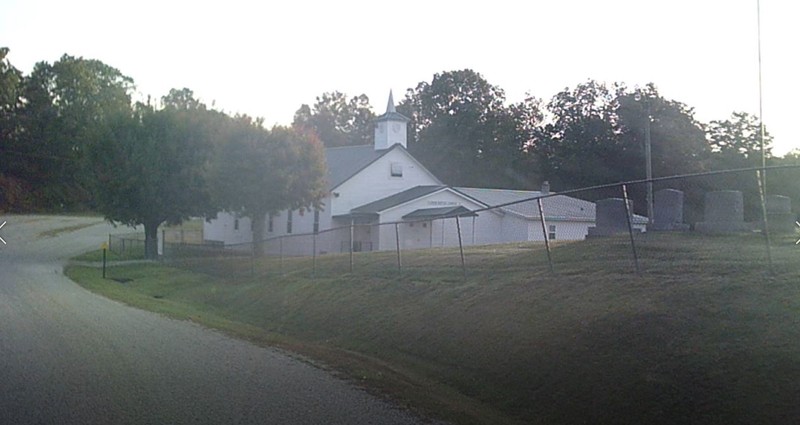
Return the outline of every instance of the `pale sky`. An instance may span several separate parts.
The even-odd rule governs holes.
[[[331,1],[184,1],[0,0],[0,46],[10,47],[10,62],[27,74],[37,61],[55,62],[63,53],[100,60],[134,79],[140,96],[162,97],[171,88],[189,87],[203,101],[231,113],[242,113],[265,118],[266,123],[288,124],[302,103],[312,104],[322,92],[338,90],[350,96],[366,93],[377,113],[383,113],[390,88],[398,101],[412,87],[440,72],[469,68],[481,73],[489,82],[504,89],[509,101],[520,101],[527,93],[548,100],[559,91],[590,79],[610,82],[619,81],[634,86],[654,82],[664,96],[694,106],[699,120],[727,119],[734,110],[758,114],[758,89],[756,0],[632,0],[462,1],[412,0],[380,2],[351,0]],[[775,138],[775,154],[800,147],[800,139],[794,130],[795,112],[789,108],[800,99],[798,44],[800,40],[800,2],[784,0],[761,0],[764,121]]]

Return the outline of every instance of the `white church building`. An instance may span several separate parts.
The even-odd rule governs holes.
[[[281,252],[298,255],[310,255],[313,248],[318,254],[349,251],[351,239],[355,251],[394,250],[398,242],[403,249],[458,246],[457,223],[461,229],[462,242],[467,245],[481,245],[525,241],[544,241],[544,235],[536,199],[489,210],[485,208],[550,194],[548,184],[543,184],[542,191],[526,191],[446,186],[407,151],[407,128],[408,118],[397,112],[390,92],[386,113],[375,119],[374,145],[326,148],[327,194],[320,210],[304,210],[282,211],[267,218],[265,239],[281,240]],[[548,238],[552,240],[583,240],[595,222],[595,203],[561,195],[542,198]],[[246,244],[252,242],[250,219],[223,212],[204,226],[204,239],[227,245]],[[267,244],[267,249],[274,252],[276,244]],[[316,234],[312,248],[311,234]]]

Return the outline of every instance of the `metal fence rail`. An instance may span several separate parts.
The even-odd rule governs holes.
[[[126,234],[121,234],[109,235],[108,246],[109,251],[124,259],[139,259],[144,258],[145,237],[143,233],[130,233]]]

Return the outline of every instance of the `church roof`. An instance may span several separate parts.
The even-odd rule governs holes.
[[[332,190],[375,161],[392,149],[375,150],[373,145],[360,145],[358,146],[352,146],[329,148],[325,149],[328,172],[328,190]]]
[[[555,195],[542,198],[542,202],[546,220],[589,222],[594,222],[596,212],[595,203],[564,195],[556,195],[549,193],[548,195]],[[539,191],[531,191],[477,188],[454,187],[459,192],[489,205],[500,205],[546,195]],[[536,199],[502,207],[501,209],[524,217],[528,219],[539,219],[538,203]],[[634,215],[632,221],[636,224],[643,224],[647,222],[646,216]]]
[[[374,119],[375,122],[390,121],[396,121],[409,122],[410,119],[403,115],[397,112],[388,112]]]
[[[550,196],[542,199],[543,207],[546,219],[551,220],[578,221],[593,221],[595,217],[595,203],[563,195]],[[542,192],[534,191],[476,188],[456,187],[456,190],[489,205],[498,205],[543,196]],[[536,199],[507,206],[501,209],[532,219],[539,219],[538,205]]]
[[[358,207],[351,210],[351,214],[376,214],[388,209],[416,199],[421,197],[438,191],[446,188],[448,186],[438,185],[424,185],[417,186],[395,194]]]
[[[403,216],[402,219],[407,220],[432,219],[457,217],[472,217],[477,216],[477,214],[462,206],[458,205],[459,206],[453,206],[433,208],[419,209]]]

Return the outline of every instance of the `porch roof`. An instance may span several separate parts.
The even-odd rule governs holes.
[[[458,217],[475,217],[477,214],[463,206],[451,206],[445,207],[419,209],[403,216],[402,219],[411,221],[421,219],[430,219]]]
[[[425,186],[417,186],[389,196],[352,209],[350,214],[354,215],[377,214],[388,209],[436,192],[447,188],[447,186],[437,185],[429,185]]]

